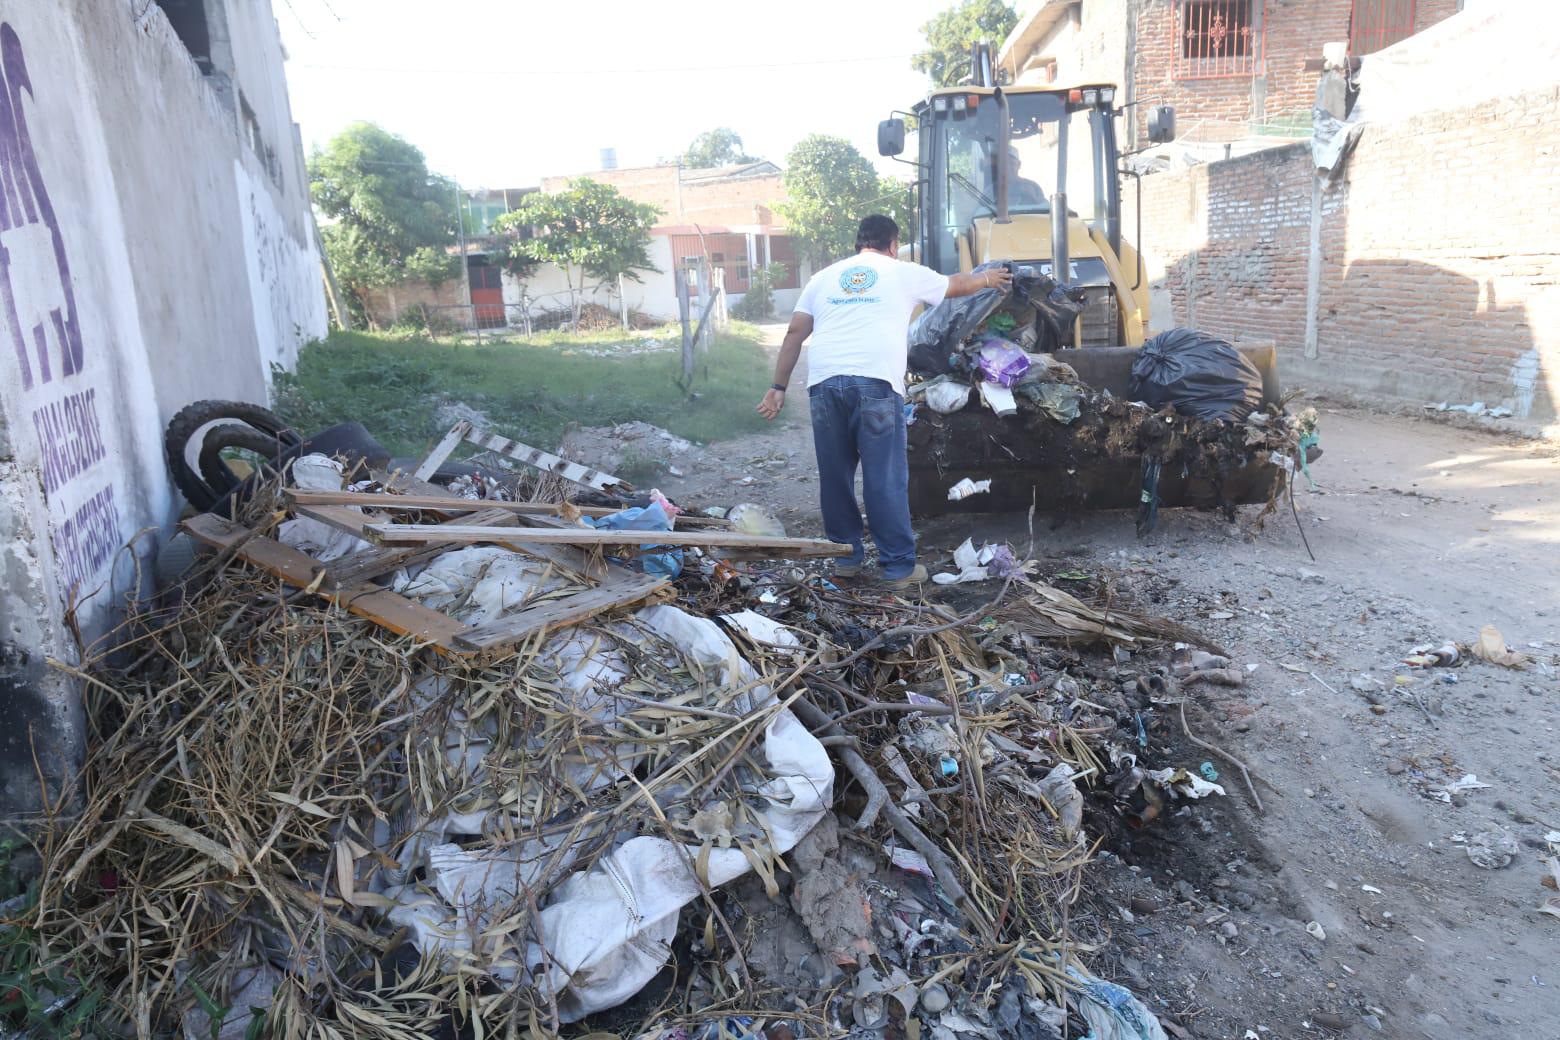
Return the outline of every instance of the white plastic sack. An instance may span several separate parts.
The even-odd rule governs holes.
[[[968,403],[972,390],[970,385],[949,379],[939,379],[928,386],[924,395],[927,404],[932,410],[941,414],[949,414],[963,409]]]
[[[413,576],[401,573],[391,585],[396,592],[413,597],[433,609],[447,612],[469,625],[482,625],[521,609],[537,596],[561,587],[565,581],[546,562],[519,552],[493,546],[475,546],[443,553]]]
[[[800,641],[794,630],[766,616],[748,609],[742,611],[721,615],[721,620],[740,629],[757,643],[773,647],[794,648],[801,646]]]
[[[522,952],[484,935],[500,913],[513,913],[522,887],[537,880],[551,850],[533,841],[514,854],[476,853],[450,845],[435,845],[426,852],[432,888],[401,886],[384,892],[398,904],[387,914],[394,923],[408,927],[424,956],[463,958],[475,954],[498,978],[525,972],[537,986],[553,994],[565,1023],[622,1003],[636,993],[665,965],[681,908],[702,892],[691,867],[702,850],[653,836],[634,837],[560,884],[540,912],[540,941]],[[758,789],[757,813],[774,855],[786,853],[821,819],[831,802],[834,774],[826,750],[789,711],[780,711],[765,726],[761,746],[769,777]],[[542,654],[554,660],[579,708],[597,718],[609,718],[618,706],[610,688],[627,675],[625,663],[600,640],[574,628],[551,641]],[[716,622],[668,606],[653,606],[635,614],[639,624],[730,684],[747,685],[757,676]],[[705,856],[710,886],[722,886],[753,868],[740,848],[711,847]],[[732,706],[746,712],[776,703],[767,686],[754,686]],[[581,770],[596,770],[582,787],[615,779],[596,762],[580,762]],[[622,765],[624,748],[608,766]]]
[[[304,552],[319,562],[328,562],[371,547],[370,543],[309,516],[284,521],[278,528],[278,541]],[[295,487],[303,490],[342,491],[344,477],[342,464],[322,454],[315,453],[295,459],[290,469]],[[361,508],[348,506],[350,510],[362,514]]]

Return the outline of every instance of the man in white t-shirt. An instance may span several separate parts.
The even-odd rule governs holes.
[[[809,392],[823,523],[828,539],[854,546],[854,556],[835,567],[839,577],[857,577],[863,565],[863,523],[855,495],[856,471],[860,467],[867,515],[886,584],[896,589],[924,583],[928,572],[915,560],[915,539],[909,515],[904,397],[909,321],[917,305],[934,306],[945,298],[969,295],[986,288],[1007,288],[1012,274],[1000,269],[948,277],[920,265],[898,260],[899,228],[890,217],[875,214],[861,221],[856,240],[857,253],[814,274],[800,295],[776,363],[774,384],[757,408],[766,419],[774,419],[784,406],[786,390],[804,341],[810,340]]]

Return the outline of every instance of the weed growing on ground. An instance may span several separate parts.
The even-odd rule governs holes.
[[[37,901],[36,882],[24,884],[15,869],[15,854],[20,845],[13,839],[0,840],[0,902],[6,907],[0,919],[0,1021],[10,1035],[46,1040],[104,1037],[94,1023],[103,995],[102,990],[92,982],[70,979],[63,963],[43,963],[36,933],[23,922],[31,915]]]
[[[505,340],[450,345],[403,333],[333,332],[326,340],[304,347],[295,373],[276,371],[273,385],[275,409],[302,432],[312,433],[339,422],[360,421],[393,455],[419,455],[445,431],[438,417],[440,406],[460,402],[489,416],[494,431],[547,449],[558,443],[569,425],[604,426],[639,418],[685,438],[704,443],[757,430],[764,424],[753,408],[771,379],[770,365],[753,326],[736,323],[717,336],[707,356],[698,357],[693,399],[686,397],[673,382],[680,373],[679,350],[612,356],[609,346],[641,346],[644,335],[612,331],[570,335],[552,332],[524,341]],[[680,331],[669,328],[649,335],[675,345],[680,341]]]

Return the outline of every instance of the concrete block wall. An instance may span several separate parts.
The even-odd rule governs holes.
[[[0,707],[7,721],[0,746],[0,822],[25,822],[42,802],[39,766],[51,799],[68,783],[81,750],[80,691],[46,659],[73,660],[73,629],[93,641],[115,628],[123,595],[146,575],[182,504],[165,466],[160,435],[169,417],[201,397],[266,401],[270,364],[290,364],[302,342],[325,333],[325,309],[296,132],[288,111],[275,22],[264,0],[206,0],[228,62],[221,75],[204,76],[156,4],[138,0],[0,3],[0,371]],[[240,95],[251,113],[247,132],[241,134]]]
[[[1285,383],[1354,393],[1409,404],[1482,402],[1506,407],[1533,425],[1554,423],[1560,390],[1560,176],[1560,91],[1554,88],[1472,109],[1432,113],[1394,124],[1368,124],[1336,183],[1326,186],[1313,175],[1309,147],[1303,143],[1143,180],[1144,246],[1156,295],[1156,324],[1192,325],[1226,336],[1271,338],[1278,344]],[[1127,192],[1125,228],[1136,227],[1135,196]]]

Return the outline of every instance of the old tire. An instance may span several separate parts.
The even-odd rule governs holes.
[[[198,401],[180,410],[169,423],[164,436],[165,457],[175,485],[196,510],[207,511],[231,491],[232,487],[221,489],[210,482],[199,469],[205,456],[205,440],[216,430],[206,430],[212,423],[233,420],[216,429],[226,431],[223,437],[238,437],[228,428],[235,426],[252,430],[258,437],[245,436],[251,443],[228,445],[259,451],[275,458],[302,443],[302,438],[279,417],[263,407],[245,402],[219,401]],[[192,466],[189,459],[191,445],[195,447],[196,464]],[[255,448],[261,437],[265,438],[267,447]]]

